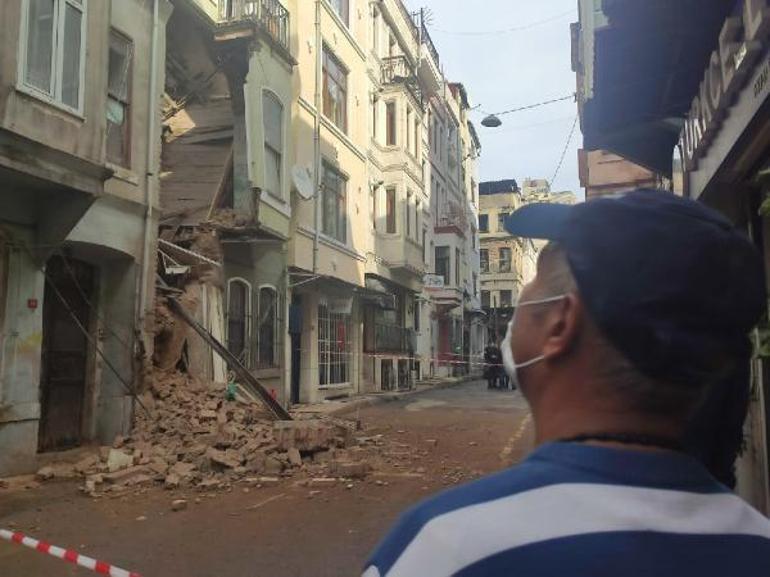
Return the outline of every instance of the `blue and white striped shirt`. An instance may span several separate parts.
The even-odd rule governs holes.
[[[666,452],[642,452],[568,443],[554,443],[541,446],[518,466],[429,499],[405,514],[371,557],[363,577],[443,577],[447,576],[596,577],[770,577],[770,521],[714,480],[696,460],[684,455]]]

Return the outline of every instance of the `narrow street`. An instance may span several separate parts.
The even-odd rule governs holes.
[[[0,525],[106,561],[148,577],[293,577],[297,576],[338,577],[358,575],[369,551],[403,509],[433,493],[502,468],[521,459],[531,445],[531,427],[525,402],[519,393],[487,391],[485,383],[475,382],[362,409],[358,415],[366,435],[382,434],[399,450],[388,459],[393,468],[375,473],[363,480],[314,489],[292,480],[273,487],[259,488],[235,485],[229,493],[208,494],[189,491],[144,490],[140,495],[94,499],[82,495],[74,483],[47,484],[32,490],[10,491],[0,489]],[[76,576],[91,574],[27,549],[0,542],[0,563],[4,575],[21,577]],[[185,511],[171,512],[172,500],[186,498],[190,505]]]

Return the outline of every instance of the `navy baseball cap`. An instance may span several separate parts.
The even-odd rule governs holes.
[[[762,258],[748,238],[719,213],[700,203],[662,191],[640,189],[621,195],[601,198],[572,206],[540,203],[526,205],[507,218],[505,227],[512,235],[557,242],[565,252],[581,296],[591,316],[610,342],[647,376],[675,383],[698,385],[720,378],[750,356],[751,346],[748,335],[765,310],[766,302]]]

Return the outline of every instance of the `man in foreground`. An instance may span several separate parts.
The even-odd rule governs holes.
[[[537,448],[524,462],[503,472],[436,496],[406,513],[369,560],[364,577],[518,576],[561,577],[641,576],[756,577],[770,575],[770,522],[719,483],[693,455],[709,454],[706,440],[691,437],[699,410],[715,398],[744,399],[749,382],[734,375],[745,375],[752,351],[748,334],[763,313],[765,300],[761,260],[747,239],[717,213],[699,204],[658,191],[635,191],[622,197],[603,199],[575,206],[528,205],[510,217],[506,226],[513,235],[551,240],[540,256],[535,280],[523,289],[502,349],[506,370],[532,407]],[[744,409],[737,419],[713,423],[738,439],[726,444],[734,461]]]

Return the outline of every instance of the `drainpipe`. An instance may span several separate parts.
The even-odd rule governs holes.
[[[158,37],[159,21],[159,0],[153,0],[153,6],[150,69],[150,76],[148,106],[149,115],[147,139],[147,169],[145,177],[145,199],[146,207],[144,223],[144,236],[139,306],[140,336],[145,334],[146,311],[148,303],[148,285],[151,275],[150,257],[153,234],[152,214],[155,203],[155,176],[157,176],[156,157],[157,108],[158,101],[157,94]]]
[[[322,84],[322,65],[321,0],[315,0],[315,38],[316,60],[314,105],[315,109],[314,122],[314,233],[313,256],[313,275],[318,273],[318,262],[320,231],[319,221],[320,213],[319,197],[321,181],[321,149],[320,134],[321,130]]]

